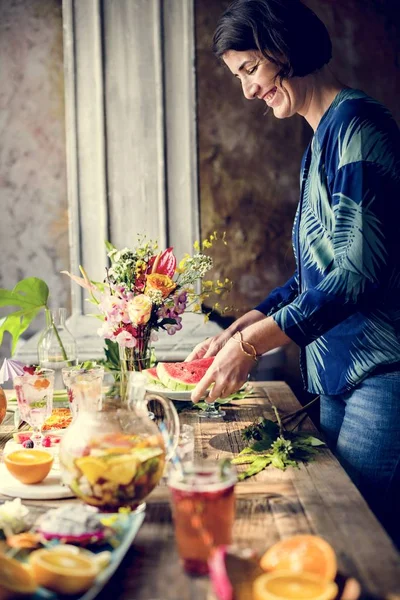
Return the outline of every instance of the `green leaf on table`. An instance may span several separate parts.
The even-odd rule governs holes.
[[[240,481],[257,474],[260,472],[271,463],[271,457],[267,455],[262,455],[256,457],[249,468],[244,472],[238,474],[238,478]]]
[[[300,432],[296,434],[299,442],[302,437],[304,443],[311,446],[321,446],[326,444],[321,440],[313,436],[312,436],[305,432]]]
[[[283,471],[290,467],[298,468],[300,462],[310,462],[319,451],[319,446],[324,445],[322,441],[306,432],[287,431],[276,423],[266,418],[258,418],[250,425],[244,428],[241,432],[242,437],[248,444],[231,463],[239,465],[246,464],[250,466],[237,477],[241,480],[256,474],[270,465]],[[277,420],[281,423],[277,414]]]
[[[12,336],[12,342],[11,355],[14,353],[18,340],[41,310],[47,308],[47,304],[49,293],[49,288],[43,280],[32,277],[21,280],[12,290],[0,289],[0,307],[14,306],[20,308],[0,319],[0,345],[2,342],[4,333],[7,331]]]
[[[251,448],[256,452],[261,452],[270,448],[271,444],[276,440],[279,435],[279,428],[277,424],[270,420],[265,418],[259,418],[251,425],[244,428],[241,433],[243,439],[248,442]]]
[[[246,448],[235,458],[231,460],[232,464],[240,465],[245,464],[249,464],[253,463],[256,459],[257,455],[254,454],[250,448]]]
[[[225,398],[221,399],[217,399],[216,402],[219,404],[225,404],[230,402],[233,400],[240,400],[248,397],[255,392],[251,385],[245,384],[241,389]]]

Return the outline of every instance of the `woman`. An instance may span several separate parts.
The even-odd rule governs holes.
[[[313,12],[298,0],[235,0],[220,18],[214,37],[214,52],[240,81],[245,98],[262,100],[279,120],[300,113],[314,130],[313,138],[304,155],[301,167],[300,201],[293,228],[293,244],[297,266],[295,274],[284,286],[273,291],[263,302],[236,321],[223,333],[196,346],[188,359],[216,355],[215,362],[191,395],[196,403],[213,383],[210,398],[226,397],[242,386],[259,355],[293,340],[301,347],[301,366],[306,390],[321,395],[321,427],[330,446],[372,507],[386,523],[395,522],[393,508],[398,499],[400,483],[400,233],[400,135],[394,120],[384,107],[360,91],[348,88],[335,78],[328,65],[331,57],[331,42],[326,28]]]

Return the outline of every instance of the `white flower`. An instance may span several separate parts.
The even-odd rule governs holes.
[[[28,508],[22,504],[20,498],[17,498],[12,501],[7,501],[2,505],[0,505],[0,530],[3,530],[6,535],[21,533],[26,527],[25,517],[29,514]]]

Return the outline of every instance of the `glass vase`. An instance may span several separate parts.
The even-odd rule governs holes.
[[[119,350],[120,368],[121,372],[139,371],[140,372],[151,367],[152,349],[146,344],[138,344],[135,348],[129,348],[119,344]]]
[[[129,373],[133,371],[140,372],[151,367],[152,363],[152,350],[149,346],[150,336],[146,336],[137,338],[137,344],[133,349],[119,344],[120,376],[120,383],[122,386],[127,385]],[[150,410],[148,413],[149,418],[154,419],[154,413]]]
[[[77,345],[74,337],[67,327],[65,322],[67,313],[65,308],[57,308],[52,310],[46,310],[46,327],[40,337],[38,343],[38,355],[39,365],[44,368],[49,368],[55,370],[55,376],[54,389],[63,389],[64,385],[62,377],[62,368],[77,365]]]

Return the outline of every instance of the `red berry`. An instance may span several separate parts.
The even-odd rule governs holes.
[[[51,445],[51,439],[48,437],[44,437],[46,438],[43,438],[42,442],[42,446],[45,447],[50,447]]]
[[[29,373],[31,375],[35,374],[36,369],[36,365],[28,365],[23,367],[24,372]]]
[[[34,446],[34,444],[32,440],[28,439],[29,440],[24,441],[22,445],[23,445],[24,448],[33,448]]]

